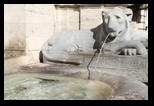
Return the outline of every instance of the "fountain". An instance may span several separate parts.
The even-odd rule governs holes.
[[[89,30],[71,31],[66,31],[58,33],[47,40],[42,47],[39,58],[41,63],[34,64],[30,64],[25,66],[21,66],[19,74],[5,76],[4,93],[4,99],[34,99],[67,100],[148,100],[148,86],[143,83],[148,83],[148,55],[147,51],[148,47],[148,41],[147,34],[144,32],[135,33],[137,32],[132,32],[131,27],[132,11],[129,9],[123,9],[116,7],[111,10],[106,12],[102,12],[103,23],[95,28]]]

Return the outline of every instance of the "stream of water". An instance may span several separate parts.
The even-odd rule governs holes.
[[[105,44],[108,37],[109,37],[110,33],[106,36],[106,37],[101,47],[100,51],[96,60],[96,61],[94,69],[96,70],[97,63],[99,62],[99,59],[102,52],[102,50]]]

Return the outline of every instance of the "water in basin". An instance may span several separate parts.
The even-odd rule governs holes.
[[[105,83],[98,81],[87,80],[75,78],[66,77],[58,76],[52,76],[48,74],[37,74],[19,73],[15,73],[17,74],[5,75],[4,78],[4,100],[106,100],[111,99],[112,96],[114,92],[112,88],[108,85]]]

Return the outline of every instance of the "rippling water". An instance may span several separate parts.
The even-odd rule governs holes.
[[[4,99],[7,100],[102,100],[111,99],[111,98],[113,94],[113,89],[108,85],[102,82],[98,81],[85,80],[81,79],[66,77],[56,76],[52,76],[48,74],[36,74],[16,73],[18,74],[6,75],[4,77]]]

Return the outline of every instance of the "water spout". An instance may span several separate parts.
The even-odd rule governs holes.
[[[110,32],[106,37],[102,45],[98,56],[95,64],[94,70],[96,70],[96,64],[98,63],[100,56],[102,50],[107,39],[110,34]],[[90,71],[89,67],[91,63],[97,52],[98,51],[96,51],[93,56],[88,65],[87,64],[88,76],[88,81],[90,78]]]
[[[98,63],[100,56],[101,53],[104,46],[107,39],[110,34],[110,32],[106,37],[102,45],[99,53],[95,64],[95,69],[96,67],[97,62]]]

